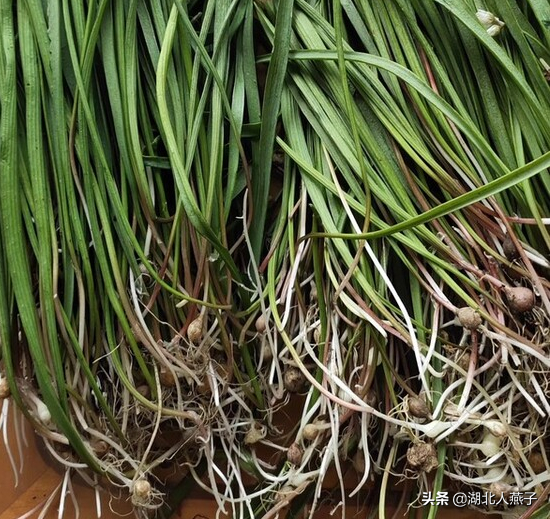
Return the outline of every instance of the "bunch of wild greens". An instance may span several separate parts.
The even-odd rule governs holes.
[[[258,123],[259,94],[255,82],[252,3],[211,2],[194,5],[180,2],[30,1],[1,3],[1,184],[0,327],[2,350],[2,381],[44,438],[48,451],[70,471],[77,470],[92,484],[101,483],[130,492],[134,504],[144,512],[163,504],[162,487],[170,480],[179,480],[206,456],[213,486],[215,469],[231,487],[236,476],[214,466],[214,451],[226,448],[229,463],[234,463],[234,439],[245,434],[260,396],[252,356],[246,347],[238,349],[254,286],[246,276],[251,257],[243,236],[249,221],[242,221],[247,170],[241,135],[245,119]]]
[[[375,478],[381,486],[379,514],[384,517],[385,492],[391,472],[418,480],[411,503],[424,491],[438,491],[466,485],[507,497],[513,490],[541,492],[550,482],[547,448],[550,296],[549,270],[550,130],[550,7],[536,0],[490,2],[481,9],[470,1],[243,1],[49,1],[1,2],[0,115],[0,338],[4,387],[33,422],[53,457],[91,482],[128,492],[142,517],[172,500],[164,494],[187,475],[182,488],[195,481],[236,517],[273,516],[305,490],[315,505],[331,466],[340,480],[338,506]],[[349,459],[359,474],[355,489],[344,489],[342,464]],[[297,412],[289,424],[280,423],[289,408]]]
[[[321,5],[296,0],[292,13],[285,13],[288,27],[287,78],[279,91],[283,126],[278,143],[289,159],[288,172],[296,176],[299,189],[289,207],[307,210],[311,228],[300,225],[297,215],[290,237],[289,278],[297,290],[282,309],[272,292],[270,308],[283,341],[298,365],[315,364],[319,412],[331,419],[323,461],[359,456],[366,473],[381,474],[384,489],[390,471],[419,479],[418,490],[438,492],[446,475],[451,484],[471,485],[507,497],[513,490],[542,492],[550,477],[546,432],[550,408],[548,397],[550,292],[548,279],[550,166],[549,8],[542,2],[504,2],[478,10],[471,2],[327,2]],[[314,272],[316,313],[306,303],[302,321],[318,327],[318,349],[309,343],[302,324],[292,326],[291,316],[308,296],[301,289]],[[260,14],[261,23],[276,48],[283,16],[280,5],[275,26],[270,13]],[[280,267],[272,261],[268,266],[268,286],[275,285]],[[368,416],[379,418],[377,427],[368,424]],[[435,517],[437,506],[426,512]]]

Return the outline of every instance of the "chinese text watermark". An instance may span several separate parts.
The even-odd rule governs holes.
[[[523,492],[517,491],[504,495],[497,495],[491,492],[478,492],[474,491],[466,492],[458,492],[451,495],[446,491],[439,491],[435,493],[429,492],[422,492],[420,501],[422,505],[434,505],[462,507],[471,506],[496,506],[503,505],[507,506],[524,505],[530,506],[537,499],[536,492]]]

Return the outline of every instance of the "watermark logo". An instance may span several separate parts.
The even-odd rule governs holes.
[[[515,491],[508,494],[497,495],[491,492],[477,492],[473,491],[467,492],[459,492],[450,496],[448,491],[439,491],[434,493],[430,492],[422,492],[420,500],[421,504],[425,506],[432,505],[444,506],[449,505],[457,507],[476,506],[495,506],[502,505],[506,506],[525,505],[529,506],[537,499],[536,492],[523,492]]]

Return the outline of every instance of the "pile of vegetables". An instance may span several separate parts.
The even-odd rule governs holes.
[[[335,471],[339,483],[330,496],[336,510],[370,485],[377,487],[379,516],[384,518],[390,476],[415,480],[406,486],[405,505],[419,506],[422,493],[476,489],[506,497],[512,492],[536,492],[539,499],[532,507],[511,506],[509,512],[523,519],[544,512],[550,481],[548,450],[550,348],[550,5],[544,0],[489,0],[483,5],[467,0],[248,0],[160,1],[126,0],[0,1],[0,396],[3,400],[2,428],[6,426],[8,398],[29,418],[53,460],[97,488],[131,499],[138,517],[169,516],[189,489],[204,488],[233,517],[273,517],[288,506],[296,514],[306,503],[314,514],[327,474]],[[343,484],[350,467],[358,473],[354,489]],[[436,518],[438,506],[424,507],[424,517]]]

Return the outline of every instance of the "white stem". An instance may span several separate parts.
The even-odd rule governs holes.
[[[64,473],[64,477],[63,477],[60,497],[58,511],[58,519],[63,519],[67,494],[67,490],[68,482],[70,478],[69,473],[70,475],[70,469],[67,468]]]
[[[545,413],[535,401],[523,386],[518,380],[513,371],[509,366],[506,366],[506,369],[510,377],[519,391],[521,392],[524,397],[535,410],[543,417],[547,416]]]
[[[365,463],[365,468],[361,480],[355,488],[349,495],[350,498],[354,496],[365,484],[370,474],[370,455],[368,447],[368,422],[369,416],[364,412],[361,417],[361,438],[359,446],[363,452],[364,459]]]
[[[6,451],[14,477],[15,485],[13,486],[17,487],[19,483],[19,474],[11,449],[9,445],[8,424],[9,399],[5,398],[2,404],[2,409],[0,421],[0,424],[2,428],[3,439]]]

